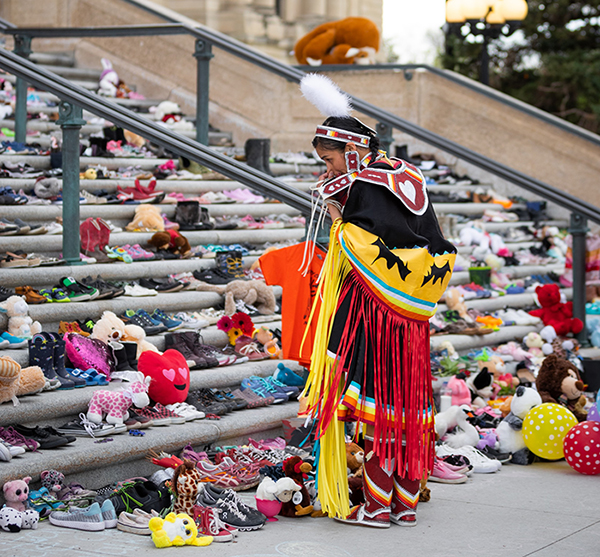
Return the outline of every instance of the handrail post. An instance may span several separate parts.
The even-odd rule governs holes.
[[[195,49],[194,56],[197,60],[197,95],[196,118],[196,141],[202,144],[208,146],[209,142],[209,74],[210,60],[214,57],[211,43],[205,40],[197,39],[195,42]]]
[[[384,123],[380,122],[376,124],[376,131],[381,145],[381,149],[387,152],[389,157],[392,155],[389,152],[391,145],[393,142],[393,132],[392,127]]]
[[[573,316],[582,320],[584,324],[584,328],[576,337],[582,344],[587,343],[586,314],[585,308],[586,298],[586,235],[588,231],[587,220],[584,216],[578,213],[572,212],[570,218],[569,232],[572,236],[572,242],[573,298]]]
[[[15,95],[15,141],[19,143],[26,143],[27,112],[27,94],[28,84],[24,79],[17,76],[16,80]],[[14,35],[14,53],[28,60],[31,53],[31,43],[32,37],[24,35]]]
[[[63,257],[69,265],[81,264],[80,257],[80,180],[79,143],[80,129],[86,122],[82,117],[82,108],[64,101],[59,104],[59,118],[57,122],[61,127],[63,136],[62,147],[63,187],[62,191],[63,205],[62,209],[63,227]]]

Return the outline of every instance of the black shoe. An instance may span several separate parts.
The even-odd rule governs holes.
[[[15,293],[14,289],[11,289],[0,286],[0,302],[6,301],[8,298],[15,295]]]
[[[125,346],[121,343],[112,343],[112,341],[109,345],[112,350],[113,356],[116,363],[115,371],[138,371],[132,367],[129,363],[127,352]]]
[[[487,446],[480,450],[484,455],[491,459],[495,459],[504,464],[510,461],[512,457],[511,453],[502,453],[488,446]]]
[[[88,286],[76,280],[72,277],[64,277],[59,280],[59,287],[66,292],[70,300],[74,302],[79,301],[88,301],[98,298],[99,292],[96,288]]]
[[[153,510],[159,513],[164,509],[170,507],[171,503],[171,498],[168,490],[157,488],[155,484],[150,481],[140,481],[133,484],[128,484],[124,486],[115,493],[109,497],[114,506],[117,515],[124,511],[131,513],[137,508],[141,509],[149,513]]]
[[[86,286],[91,287],[97,289],[99,293],[96,298],[97,300],[104,299],[110,299],[116,296],[117,288],[110,285],[98,277],[94,279],[90,276],[89,276],[81,280],[80,282]]]
[[[52,434],[40,427],[29,427],[16,424],[11,425],[15,431],[27,438],[32,439],[39,443],[39,449],[51,449],[60,447],[68,444],[69,442],[65,436],[57,435]]]
[[[204,360],[206,368],[217,367],[219,366],[219,361],[216,357],[212,348],[201,343],[198,333],[192,331],[183,333],[184,340],[192,352]]]
[[[135,310],[129,309],[119,316],[121,320],[123,320],[125,324],[131,324],[139,326],[144,330],[147,336],[153,336],[165,331],[167,329],[164,326],[160,327],[156,326],[148,319],[145,316],[137,314]]]
[[[205,394],[201,392],[203,390],[196,390],[198,391],[189,392],[186,401],[186,403],[190,404],[200,411],[204,412],[206,414],[214,414],[218,416],[225,415],[228,411],[227,407],[223,404],[217,402],[205,396]]]
[[[235,278],[225,273],[220,269],[208,269],[200,271],[196,270],[192,272],[195,279],[211,284],[216,285],[223,285],[227,284],[235,279]]]
[[[64,437],[67,441],[68,444],[75,442],[77,438],[75,436],[66,434],[61,432],[50,426],[46,426],[42,428],[40,428],[46,431],[51,435],[60,437]]]
[[[222,273],[235,279],[244,279],[245,277],[243,266],[242,252],[238,250],[231,250],[229,251],[219,251],[215,253],[215,259],[216,267],[222,271]]]
[[[205,369],[209,367],[208,363],[203,355],[193,351],[191,347],[191,339],[187,339],[191,335],[196,335],[198,334],[192,331],[191,332],[169,333],[165,335],[165,350],[170,348],[176,350],[181,353],[187,362],[193,362],[192,368],[196,369]]]
[[[94,325],[94,321],[90,318],[91,319],[82,320],[78,320],[76,321],[80,327],[82,331],[92,334]]]
[[[204,483],[205,488],[199,497],[199,501],[202,505],[218,509],[220,513],[220,519],[226,524],[242,531],[247,531],[256,530],[262,528],[266,521],[266,516],[260,512],[244,504],[237,494],[230,489],[224,490],[206,483]]]
[[[141,278],[139,281],[140,286],[145,287],[143,288],[153,289],[159,292],[167,293],[180,291],[187,285],[182,282],[177,280],[171,279],[149,279]]]

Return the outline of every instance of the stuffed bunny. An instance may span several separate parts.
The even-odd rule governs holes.
[[[101,61],[103,68],[99,82],[99,88],[98,93],[109,97],[116,97],[120,80],[117,72],[113,69],[112,64],[108,59],[102,57]]]

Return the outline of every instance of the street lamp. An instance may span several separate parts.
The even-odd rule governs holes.
[[[465,39],[470,35],[476,36],[483,35],[483,46],[481,55],[480,76],[480,81],[489,86],[489,56],[488,47],[490,39],[496,39],[502,35],[509,36],[515,32],[528,14],[528,6],[526,0],[446,0],[446,20],[448,32],[455,34]]]

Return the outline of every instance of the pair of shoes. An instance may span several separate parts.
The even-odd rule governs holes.
[[[220,359],[226,358],[216,350],[213,350],[200,342],[200,338],[197,332],[193,331],[185,332],[172,333],[165,335],[165,349],[170,348],[174,349],[181,353],[188,362],[192,362],[190,367],[204,369],[212,367],[216,367],[220,365]]]
[[[122,321],[127,324],[131,324],[139,326],[143,328],[147,336],[153,336],[168,331],[168,327],[161,322],[154,319],[144,310],[137,310],[127,309],[120,317]]]
[[[39,366],[45,376],[50,382],[59,381],[61,385],[57,388],[64,390],[82,387],[86,387],[86,380],[74,376],[68,373],[65,366],[65,341],[56,333],[37,333],[29,342],[29,366]]]
[[[153,510],[158,513],[171,506],[171,498],[167,489],[163,487],[158,487],[152,482],[148,480],[127,482],[114,493],[110,495],[109,499],[113,504],[117,515],[124,511],[132,514],[135,509],[140,509],[150,514]]]
[[[215,508],[219,511],[221,521],[226,525],[234,528],[240,531],[250,531],[257,530],[263,527],[266,521],[266,516],[258,511],[244,504],[236,493],[230,489],[224,490],[210,484],[205,484],[204,488],[199,496],[198,503],[204,506]]]
[[[58,287],[65,292],[70,301],[74,302],[94,300],[98,297],[100,293],[98,289],[90,286],[88,286],[72,277],[64,277],[59,280]]]
[[[96,299],[112,299],[125,293],[125,288],[115,286],[105,281],[98,275],[95,279],[90,276],[84,278],[80,281],[86,286],[97,289],[99,293]]]
[[[110,425],[105,423],[97,424],[88,420],[86,414],[80,413],[79,418],[68,422],[57,428],[58,432],[66,435],[78,437],[85,437],[89,436],[93,438],[116,434],[126,431],[125,427]]]
[[[45,427],[36,426],[34,427],[29,427],[13,423],[12,428],[18,433],[29,439],[36,441],[39,445],[39,449],[51,449],[60,447],[74,442],[76,438],[72,436],[69,436],[49,426]]]
[[[471,446],[466,445],[457,449],[452,448],[445,444],[436,446],[436,454],[441,458],[447,455],[461,455],[467,457],[473,468],[473,473],[493,473],[499,471],[503,465],[498,460],[494,460],[487,457],[482,452]]]
[[[24,297],[26,302],[30,304],[37,304],[46,303],[47,301],[46,297],[42,295],[36,290],[29,286],[22,286],[14,288],[16,295]]]
[[[213,414],[218,416],[222,416],[230,411],[229,407],[225,403],[219,402],[213,394],[210,389],[205,388],[190,392],[189,392],[186,401],[187,403],[192,405],[200,411],[204,412],[206,414]]]
[[[149,513],[139,508],[135,508],[132,513],[123,511],[118,515],[117,529],[126,532],[139,535],[152,535],[148,525],[151,518],[157,517],[160,515],[154,509]]]
[[[186,287],[186,283],[182,281],[176,280],[169,278],[164,279],[160,279],[150,278],[152,279],[141,278],[139,281],[140,286],[145,287],[143,288],[153,289],[160,293],[167,293],[180,291]]]
[[[436,457],[434,460],[433,468],[428,480],[432,482],[454,484],[464,483],[468,480],[466,474],[459,472],[442,460]]]
[[[111,528],[116,528],[118,520],[113,503],[108,499],[103,502],[101,507],[97,502],[86,508],[78,508],[74,507],[67,511],[54,511],[50,513],[49,520],[51,524],[62,527],[90,531],[100,531]]]
[[[180,403],[178,403],[167,405],[166,408],[172,412],[184,418],[186,422],[205,418],[205,413],[198,410],[190,404],[183,402]]]

